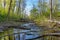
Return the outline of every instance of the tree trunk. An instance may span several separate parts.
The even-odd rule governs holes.
[[[50,17],[50,21],[52,18],[52,0],[51,1],[51,8]]]
[[[9,9],[8,10],[7,21],[9,17],[10,16],[10,12],[12,4],[12,0],[10,0]]]

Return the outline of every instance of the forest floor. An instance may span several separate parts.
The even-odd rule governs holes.
[[[54,20],[44,20],[40,21],[36,21],[36,24],[39,25],[40,28],[42,26],[44,31],[47,33],[54,32],[52,33],[57,32],[59,32],[60,34],[60,21]]]
[[[54,23],[60,24],[60,21],[54,20],[46,20],[50,22],[56,22]]]
[[[47,29],[52,31],[52,30],[55,31],[60,31],[60,21],[52,20],[46,20],[42,22],[40,24],[38,23],[36,24],[40,25],[41,28],[41,25],[46,31]],[[4,21],[6,22],[1,22],[0,25],[0,29],[1,29],[4,28],[2,29],[12,26],[10,27],[14,26],[12,27],[18,27],[19,29],[18,25],[19,26],[25,22],[20,22],[16,21],[18,22],[14,21]],[[27,21],[26,23],[28,23]],[[44,28],[44,26],[45,26],[45,27]],[[45,29],[45,28],[46,28],[46,29]]]
[[[0,30],[4,30],[9,28],[13,28],[24,29],[28,29],[20,26],[22,25],[20,24],[24,24],[26,22],[22,22],[10,21],[4,21],[6,22],[1,22],[0,25]]]

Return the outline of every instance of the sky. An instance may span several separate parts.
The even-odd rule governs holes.
[[[33,4],[37,5],[38,0],[26,0],[26,6],[25,11],[26,9],[26,14],[28,14],[29,16],[30,12],[28,12],[32,9],[33,5]]]
[[[39,0],[26,0],[26,6],[25,11],[26,9],[26,14],[30,15],[30,11],[32,8],[34,3],[35,6],[37,6]],[[44,0],[47,2],[49,2],[49,0]]]

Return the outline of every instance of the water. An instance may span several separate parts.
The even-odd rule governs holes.
[[[24,40],[28,39],[32,39],[38,37],[41,33],[42,29],[37,27],[34,23],[28,23],[20,25],[23,27],[30,28],[32,29],[30,30],[26,30],[18,29],[14,29],[15,31],[14,30],[15,33],[20,32],[21,33],[20,36],[20,40],[21,40],[26,39]],[[19,40],[18,37],[18,35],[15,35],[16,40]],[[23,32],[27,33],[25,34],[21,32]]]

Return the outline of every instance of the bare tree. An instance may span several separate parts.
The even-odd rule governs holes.
[[[4,9],[6,5],[6,0],[4,0]]]
[[[20,11],[21,7],[20,4],[21,6],[21,0],[19,0],[18,3],[18,9],[17,14],[20,12],[18,11],[22,12]]]
[[[50,21],[52,18],[52,0],[51,1],[51,8],[50,17]]]
[[[7,20],[9,18],[10,14],[10,12],[12,4],[12,0],[10,0],[9,9],[8,7],[8,11]]]
[[[13,0],[14,2],[12,7],[12,11],[14,14],[16,3],[16,2],[17,1]]]

